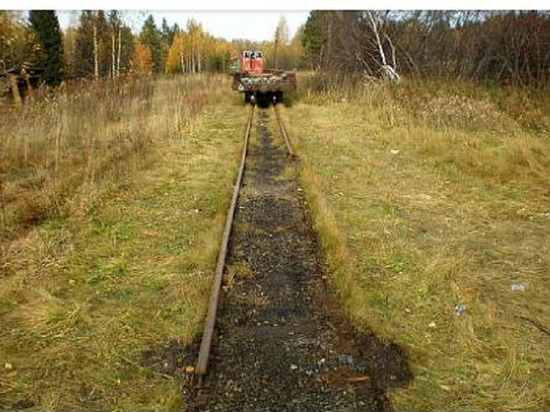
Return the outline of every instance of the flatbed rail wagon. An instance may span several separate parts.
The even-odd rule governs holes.
[[[297,85],[295,72],[282,70],[264,69],[263,53],[260,51],[249,51],[247,50],[242,52],[241,56],[233,59],[231,67],[231,74],[233,78],[232,89],[244,94],[245,102],[254,104],[261,101],[274,102],[274,103],[282,101],[284,93],[296,90]]]

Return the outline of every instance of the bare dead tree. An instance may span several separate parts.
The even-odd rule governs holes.
[[[395,59],[395,49],[392,42],[386,34],[385,36],[391,47],[392,51],[392,55],[393,65],[390,65],[387,61],[382,42],[379,33],[378,27],[380,23],[380,18],[372,11],[368,11],[366,14],[370,23],[373,34],[374,34],[381,60],[381,69],[388,78],[393,81],[397,81],[401,80],[401,79],[395,68],[396,64]]]

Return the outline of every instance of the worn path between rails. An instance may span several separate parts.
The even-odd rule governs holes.
[[[187,409],[191,411],[352,411],[385,410],[389,408],[386,391],[389,387],[406,383],[411,377],[403,353],[397,346],[384,344],[373,336],[357,333],[346,321],[325,274],[324,260],[313,228],[304,196],[297,179],[299,162],[289,158],[282,140],[275,134],[276,124],[271,111],[261,109],[255,118],[249,155],[232,234],[209,369],[202,388],[198,391],[188,391]]]

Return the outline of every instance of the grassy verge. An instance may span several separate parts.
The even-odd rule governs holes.
[[[354,89],[354,94],[309,92],[291,109],[282,110],[303,163],[302,175],[334,276],[334,281],[351,316],[359,323],[402,345],[408,352],[416,379],[409,387],[391,394],[396,409],[549,409],[550,369],[545,356],[550,350],[550,337],[542,329],[550,330],[550,308],[546,302],[550,287],[547,269],[550,265],[550,142],[545,134],[550,124],[546,107],[530,100],[538,117],[501,104],[519,97],[463,87],[407,84],[398,87],[372,83]],[[463,305],[465,311],[455,311],[455,305]]]
[[[148,80],[147,91],[119,101],[118,116],[109,121],[93,112],[106,110],[105,100],[99,99],[86,109],[97,122],[88,126],[104,153],[96,158],[88,150],[81,154],[84,161],[72,160],[70,153],[59,157],[59,167],[79,179],[63,180],[64,175],[55,176],[55,167],[47,167],[47,155],[55,163],[55,149],[44,143],[43,155],[36,149],[36,156],[45,161],[32,163],[35,170],[26,172],[15,166],[4,174],[9,201],[6,205],[0,285],[0,406],[6,408],[33,407],[37,409],[173,409],[182,407],[179,381],[161,368],[154,367],[144,357],[163,359],[166,346],[188,344],[198,333],[207,305],[211,278],[225,214],[238,164],[245,108],[227,103],[230,98],[228,84],[220,78],[180,78]],[[38,220],[20,219],[16,213],[21,198],[13,195],[16,190],[31,198],[49,199],[50,188],[59,184],[68,187],[62,200],[51,198],[59,206]],[[130,157],[113,157],[109,144],[117,135],[113,130],[125,130],[131,142],[137,132],[147,144]],[[33,193],[27,193],[23,182],[38,174],[51,184],[32,186]],[[92,182],[90,162],[105,163],[101,173],[96,172]],[[74,142],[65,146],[67,152],[77,149],[78,138],[67,134]],[[24,161],[18,157],[12,142],[11,162]],[[35,144],[41,142],[39,134],[33,135]],[[68,112],[68,121],[79,122]],[[90,119],[82,119],[81,126],[85,126]]]

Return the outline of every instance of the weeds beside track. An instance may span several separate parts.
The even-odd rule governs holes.
[[[55,139],[48,137],[57,129],[48,123],[48,116],[32,117],[34,128],[25,129],[26,113],[53,112],[42,102],[1,119],[8,133],[3,135],[5,168],[6,221],[2,231],[3,252],[0,270],[0,362],[0,407],[17,409],[31,406],[37,409],[168,409],[181,407],[180,385],[164,355],[170,350],[186,344],[198,333],[207,305],[208,291],[233,180],[238,160],[242,106],[233,105],[230,92],[219,92],[224,80],[203,75],[146,80],[131,94],[111,96],[108,85],[102,93],[100,85],[76,90],[86,102],[80,111],[58,106],[70,127],[62,128],[57,184],[74,176],[64,198],[59,200],[49,188],[55,184]],[[40,219],[19,220],[22,198],[41,204],[43,198],[58,205]],[[130,157],[117,158],[119,133],[148,142]],[[30,133],[26,164],[18,127]],[[92,182],[90,165],[105,164],[102,174],[96,168]],[[95,156],[87,150],[91,138],[96,139]],[[39,185],[27,183],[32,177],[51,183]]]
[[[409,388],[395,392],[392,397],[397,409],[546,409],[550,406],[547,390],[550,375],[544,353],[550,350],[548,337],[534,322],[548,330],[550,316],[545,298],[550,288],[546,274],[548,262],[549,201],[550,145],[543,131],[549,126],[547,113],[535,119],[530,111],[520,115],[519,107],[500,108],[496,102],[512,99],[500,95],[495,101],[489,91],[457,85],[424,86],[413,82],[397,85],[366,81],[351,90],[335,88],[332,92],[303,92],[303,100],[283,113],[303,161],[302,177],[332,269],[334,281],[349,312],[358,324],[374,330],[404,346],[410,357],[415,379]],[[462,317],[453,310],[458,303],[467,307]],[[525,292],[512,290],[514,284],[523,284]],[[537,113],[544,108],[531,99]]]

